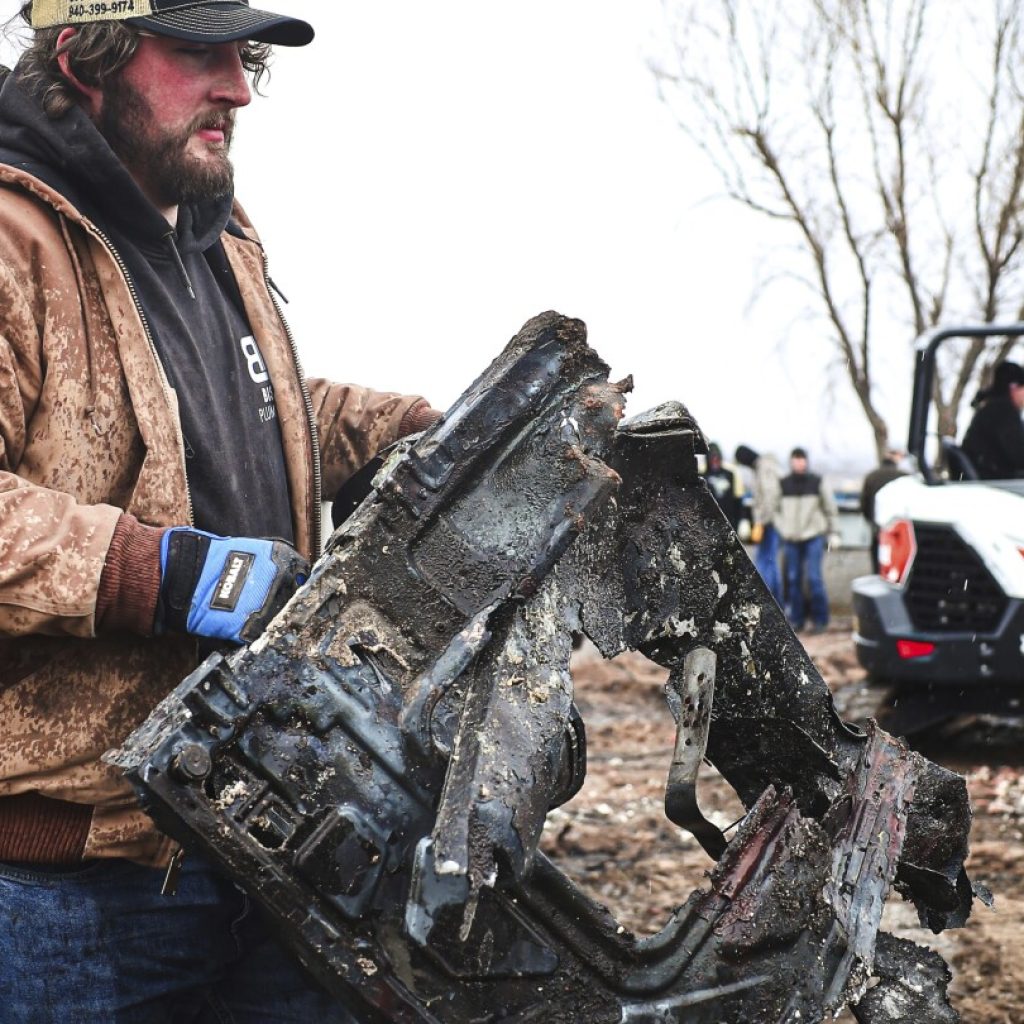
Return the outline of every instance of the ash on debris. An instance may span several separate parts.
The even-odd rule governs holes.
[[[638,934],[653,934],[693,888],[703,885],[713,864],[694,839],[665,819],[663,807],[665,781],[673,749],[675,727],[661,691],[668,672],[635,653],[606,661],[587,643],[573,657],[573,672],[577,701],[587,722],[589,771],[583,789],[572,801],[548,815],[541,848],[576,882],[609,907],[623,925]],[[914,741],[929,758],[965,775],[975,813],[967,871],[996,894],[994,910],[979,905],[965,927],[935,935],[920,926],[912,906],[891,899],[885,914],[885,930],[937,950],[953,967],[952,1000],[965,1024],[1020,1024],[1024,1019],[1024,962],[1018,955],[1024,936],[1024,720],[975,716],[945,724],[939,731]],[[887,694],[867,682],[854,654],[850,621],[839,620],[824,634],[800,638],[831,688],[842,716],[853,721],[872,717]],[[706,765],[700,791],[701,805],[715,823],[724,828],[742,815],[742,805],[715,770]],[[849,1011],[837,1020],[853,1024]]]

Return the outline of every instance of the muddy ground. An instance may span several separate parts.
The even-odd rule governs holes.
[[[574,656],[576,695],[588,729],[589,769],[586,785],[573,801],[549,815],[542,848],[589,893],[610,908],[624,926],[638,934],[654,933],[693,889],[704,884],[711,863],[694,839],[670,823],[663,814],[664,786],[676,731],[661,690],[666,673],[636,654],[604,662],[591,647]],[[979,903],[965,928],[936,935],[919,927],[913,907],[893,897],[886,911],[885,929],[933,947],[945,957],[955,973],[950,995],[965,1024],[1024,1024],[1024,778],[1024,724],[1016,720],[963,718],[941,727],[916,744],[929,757],[966,776],[974,812],[969,869],[972,878],[984,882],[997,897],[992,911]],[[878,692],[867,685],[854,657],[848,622],[838,622],[824,635],[801,638],[831,688],[843,716],[855,720],[874,710]],[[708,768],[699,793],[705,813],[723,827],[735,821],[743,810],[725,782]],[[838,1020],[854,1021],[848,1012]]]

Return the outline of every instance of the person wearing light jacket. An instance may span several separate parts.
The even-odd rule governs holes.
[[[777,458],[770,453],[759,454],[748,446],[741,445],[736,448],[735,458],[738,463],[753,470],[751,542],[756,545],[754,561],[756,567],[776,601],[781,605],[784,599],[784,592],[779,564],[779,555],[781,539],[775,522],[779,514],[781,495],[781,470]]]
[[[796,631],[805,628],[808,610],[810,615],[810,632],[823,632],[830,619],[828,598],[822,571],[825,549],[839,546],[838,510],[833,496],[820,476],[808,472],[808,457],[805,448],[793,448],[790,457],[790,473],[781,482],[781,497],[776,524],[783,541],[786,578],[786,602],[789,621]],[[809,590],[809,608],[805,607],[804,586]]]
[[[250,102],[250,79],[265,72],[269,44],[305,45],[314,33],[304,21],[253,9],[243,0],[132,0],[102,5],[33,0],[21,12],[34,29],[31,44],[0,86],[0,721],[0,989],[4,1020],[161,1021],[167,1020],[342,1021],[352,1018],[308,982],[237,889],[199,858],[186,856],[177,897],[160,896],[161,882],[176,847],[145,815],[117,771],[101,761],[212,648],[252,640],[302,581],[319,552],[321,502],[382,448],[439,416],[423,398],[304,378],[270,281],[263,245],[234,195],[228,152],[236,110]]]

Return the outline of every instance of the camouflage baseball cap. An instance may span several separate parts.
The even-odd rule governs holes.
[[[121,20],[154,33],[194,42],[219,43],[248,40],[288,46],[301,46],[310,42],[314,35],[313,27],[303,20],[251,8],[247,0],[32,0],[31,23],[35,29],[59,25],[73,25],[112,20]]]

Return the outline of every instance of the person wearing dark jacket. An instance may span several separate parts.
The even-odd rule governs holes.
[[[251,101],[249,81],[266,71],[269,44],[303,45],[314,35],[307,22],[250,8],[243,0],[123,0],[104,4],[34,0],[21,11],[34,33],[14,72],[0,75],[0,722],[0,1017],[5,1021],[350,1021],[348,1012],[310,983],[242,892],[193,851],[184,858],[175,896],[161,896],[161,883],[177,847],[145,814],[119,771],[103,761],[208,651],[252,640],[302,580],[320,550],[321,502],[381,449],[437,417],[423,398],[305,378],[271,286],[262,242],[234,197],[229,148],[236,110]]]
[[[723,464],[722,454],[719,444],[711,443],[708,447],[704,477],[712,493],[732,527],[735,531],[739,521],[741,509],[740,501],[736,493],[736,474]]]
[[[1008,479],[1024,476],[1024,423],[1020,417],[1024,406],[1024,368],[1014,362],[1004,361],[995,366],[992,384],[978,393],[972,404],[977,408],[964,436],[961,447],[974,466],[980,479]]]
[[[879,526],[875,517],[875,499],[882,487],[894,480],[905,475],[905,471],[898,466],[905,453],[893,450],[886,453],[879,466],[866,475],[862,484],[860,502],[860,509],[871,530],[872,539],[871,548],[871,558],[873,570],[877,574],[879,566],[877,546],[878,542]]]

